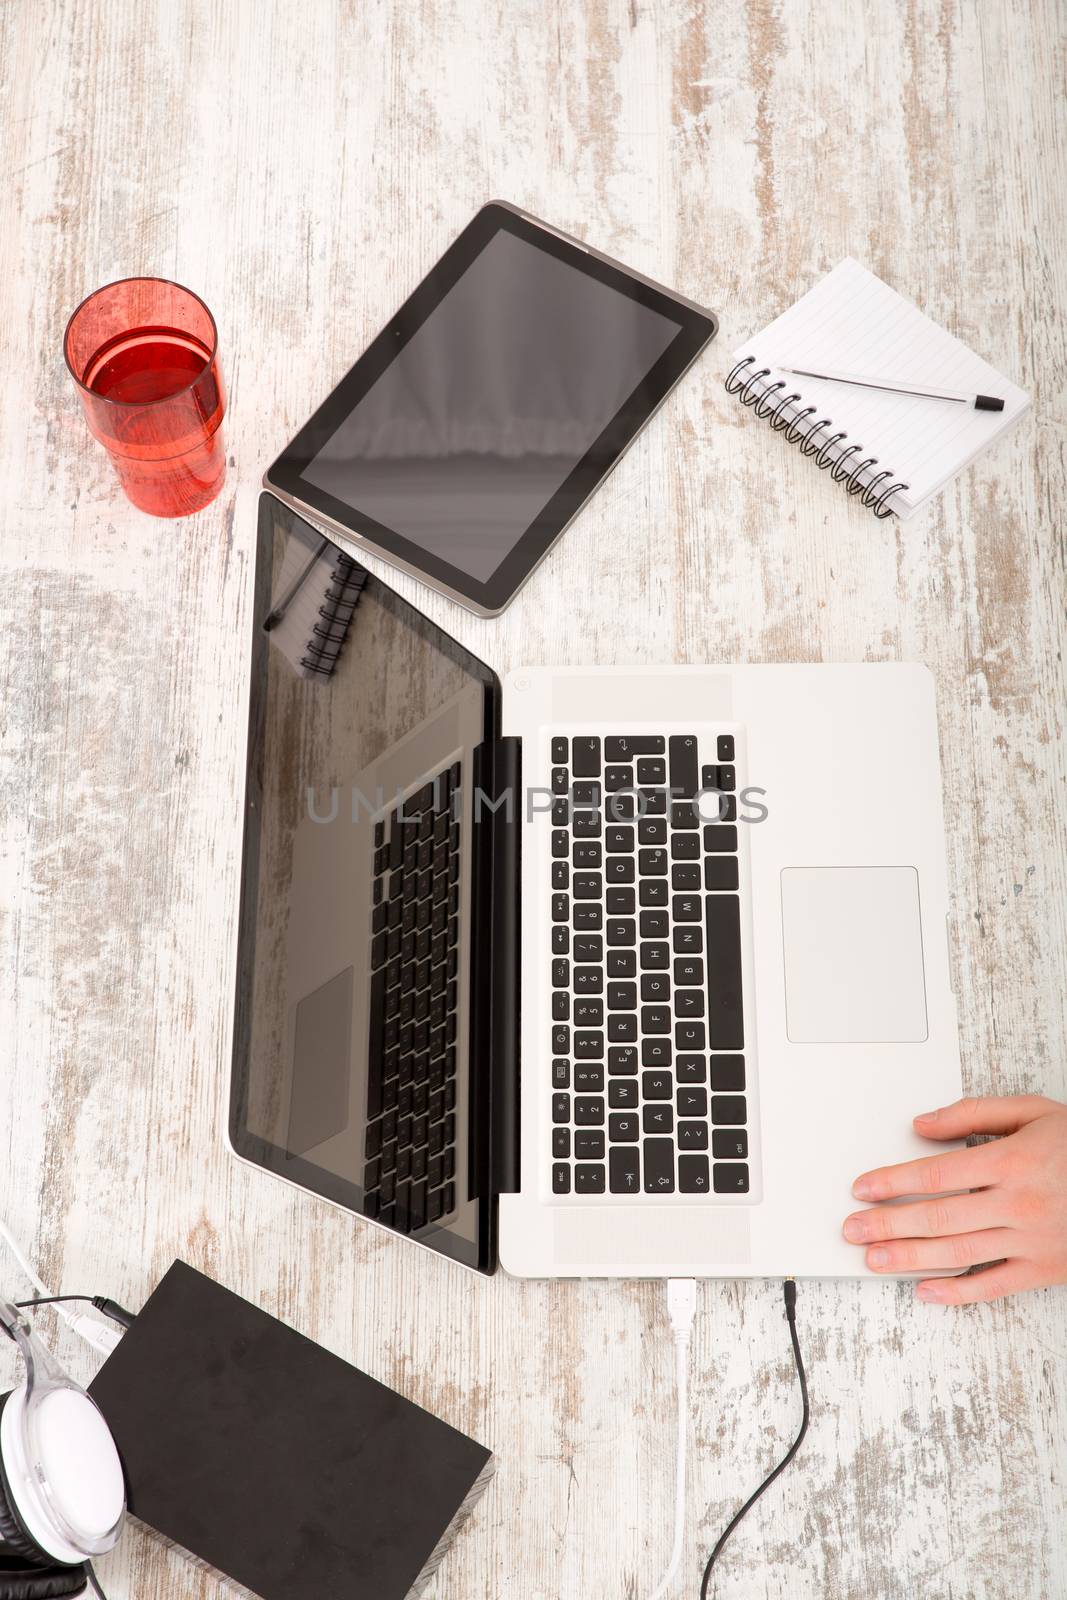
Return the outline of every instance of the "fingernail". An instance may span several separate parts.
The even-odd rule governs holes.
[[[935,1110],[916,1115],[915,1122],[931,1122],[937,1119],[939,1115],[939,1111]]]
[[[861,1199],[868,1200],[874,1198],[874,1192],[871,1182],[866,1178],[859,1178],[852,1184],[852,1192],[855,1197]]]
[[[917,1289],[917,1295],[920,1300],[929,1303],[936,1303],[943,1302],[946,1297],[945,1291],[940,1285],[933,1283],[921,1283]]]
[[[880,1247],[872,1247],[867,1254],[867,1260],[869,1265],[873,1267],[883,1267],[889,1264],[889,1252],[886,1248]]]
[[[868,1226],[864,1219],[858,1216],[851,1216],[845,1220],[843,1227],[844,1237],[851,1242],[861,1242],[868,1236]]]

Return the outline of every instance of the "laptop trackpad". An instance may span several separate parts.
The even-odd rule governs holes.
[[[917,870],[911,867],[784,868],[781,877],[788,1038],[798,1043],[880,1043],[924,1041],[928,1033]]]

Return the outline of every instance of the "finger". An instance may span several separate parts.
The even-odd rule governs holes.
[[[984,1263],[998,1262],[1012,1253],[1018,1246],[1018,1234],[1002,1227],[933,1238],[912,1238],[897,1240],[869,1247],[866,1252],[866,1263],[873,1271],[887,1273],[918,1272],[939,1269],[954,1269],[959,1271]]]
[[[955,1278],[945,1278],[919,1281],[916,1292],[919,1299],[929,1304],[956,1305],[992,1301],[1010,1294],[1042,1286],[1040,1275],[1032,1264],[1023,1260],[1000,1262],[980,1272]]]
[[[1000,1146],[994,1143],[870,1170],[857,1178],[852,1187],[852,1193],[857,1199],[876,1201],[905,1195],[941,1193],[952,1190],[984,1187],[996,1181]]]
[[[915,1130],[930,1139],[965,1137],[972,1133],[995,1133],[1008,1134],[1045,1113],[1050,1105],[1047,1099],[1037,1094],[1007,1097],[968,1097],[936,1110],[918,1115],[914,1119]]]
[[[941,1237],[1007,1225],[1004,1199],[998,1190],[986,1189],[970,1195],[937,1197],[929,1200],[875,1207],[851,1214],[843,1223],[844,1237],[852,1243],[880,1243],[894,1239]]]

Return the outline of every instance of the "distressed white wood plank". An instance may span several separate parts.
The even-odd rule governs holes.
[[[508,197],[720,310],[722,335],[502,619],[482,623],[399,576],[394,583],[501,672],[520,662],[925,659],[938,678],[960,1021],[970,1086],[1067,1094],[1064,739],[1065,276],[1065,17],[1056,0],[719,0],[421,0],[421,4],[189,0],[10,0],[0,11],[0,342],[0,1040],[0,1208],[54,1284],[110,1292],[134,1306],[177,1253],[495,1446],[502,1470],[436,1582],[437,1595],[590,1600],[647,1595],[667,1555],[673,1488],[672,1371],[662,1292],[656,1285],[484,1283],[232,1162],[223,1149],[245,712],[243,677],[257,480],[268,462],[483,199]],[[955,1314],[916,1305],[907,1287],[864,1282],[800,1288],[815,1415],[803,1458],[737,1532],[716,1597],[1037,1600],[1067,1594],[1067,1323],[1063,1290]],[[1034,392],[1034,417],[914,523],[878,525],[722,392],[731,351],[846,253],[856,254]],[[65,316],[100,281],[140,270],[171,275],[201,291],[218,314],[230,393],[230,483],[212,509],[187,523],[156,523],[129,509],[81,422],[58,352]],[[777,1285],[707,1284],[696,1334],[686,1594],[696,1594],[700,1555],[791,1435],[797,1414]],[[101,1569],[113,1599],[225,1595],[226,1586],[135,1530]],[[56,1345],[84,1377],[90,1360],[60,1334]]]

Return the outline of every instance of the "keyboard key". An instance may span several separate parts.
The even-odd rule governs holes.
[[[734,791],[736,787],[736,772],[733,765],[721,764],[715,768],[715,780],[712,786],[724,794]]]
[[[641,1017],[642,1032],[648,1035],[656,1034],[669,1035],[672,1023],[672,1013],[666,1006],[642,1006]]]
[[[598,1095],[591,1096],[576,1096],[574,1102],[574,1122],[577,1127],[602,1125],[604,1121],[604,1101],[602,1096]]]
[[[568,988],[570,983],[570,963],[564,958],[557,958],[552,961],[552,982],[554,987]]]
[[[675,923],[700,922],[702,909],[700,895],[676,895],[672,896],[672,915]]]
[[[672,937],[673,947],[676,954],[684,954],[699,955],[703,949],[703,934],[699,926],[693,925],[682,925],[674,930]]]
[[[565,1093],[555,1093],[552,1098],[552,1116],[554,1124],[570,1123],[570,1096]]]
[[[638,1054],[634,1045],[630,1044],[611,1046],[608,1051],[608,1069],[610,1074],[627,1075],[636,1074],[638,1061]]]
[[[635,881],[635,865],[632,857],[616,856],[609,859],[605,865],[605,879],[611,885],[630,884]]]
[[[633,788],[633,773],[632,768],[625,766],[611,765],[605,769],[604,778],[605,794],[610,795]],[[609,811],[611,811],[611,800],[607,802]]]
[[[610,977],[627,978],[636,975],[636,952],[631,949],[612,949],[607,956],[607,972]]]
[[[570,931],[565,925],[557,925],[552,928],[551,942],[553,955],[566,955],[570,947]]]
[[[595,778],[600,776],[601,768],[601,750],[599,737],[583,736],[572,739],[572,753],[571,758],[572,770],[575,778]]]
[[[705,1047],[705,1029],[703,1023],[695,1021],[678,1021],[675,1027],[675,1041],[679,1052],[688,1052],[703,1051]]]
[[[603,1129],[586,1129],[576,1132],[574,1139],[574,1151],[575,1159],[581,1161],[603,1160],[606,1152],[605,1135]]]
[[[736,857],[728,855],[712,855],[705,858],[704,869],[705,888],[709,891],[736,891],[738,887],[738,863]]]
[[[644,1105],[642,1112],[642,1121],[644,1132],[648,1134],[667,1134],[673,1132],[674,1122],[673,1108],[668,1104],[657,1104]]]
[[[665,876],[643,878],[640,884],[640,901],[643,909],[667,908],[669,901],[669,887]],[[661,930],[661,936],[666,937],[667,929],[665,911],[664,916],[657,923]]]
[[[608,821],[617,823],[632,822],[638,814],[634,793],[629,789],[609,795],[605,803],[606,816]]]
[[[609,1187],[611,1193],[637,1193],[640,1189],[640,1157],[637,1149],[623,1146],[611,1149],[609,1160]]]
[[[675,1013],[680,1018],[703,1017],[705,1000],[703,989],[679,989],[675,995]]]
[[[607,1028],[609,1040],[615,1043],[633,1043],[637,1037],[637,1020],[636,1015],[629,1013],[610,1013],[608,1020]]]
[[[744,1047],[743,1023],[739,901],[736,895],[709,895],[705,901],[709,978],[709,1031],[712,1048],[719,1050],[740,1050]]]
[[[602,893],[602,879],[599,873],[584,872],[575,874],[572,887],[572,891],[576,900],[599,900]]]
[[[556,990],[552,997],[552,1016],[554,1021],[561,1022],[568,1020],[570,1009],[570,996],[568,992],[563,990]]]
[[[707,1116],[707,1093],[705,1088],[687,1087],[679,1088],[677,1095],[677,1110],[679,1118],[699,1117],[703,1118]]]
[[[678,1175],[679,1191],[683,1193],[708,1193],[710,1188],[709,1163],[706,1155],[680,1154],[678,1164]]]
[[[683,862],[674,865],[671,872],[671,886],[674,891],[698,891],[701,887],[701,875],[699,865],[695,863]]]
[[[671,837],[671,858],[675,861],[698,860],[700,855],[700,836],[695,833],[676,832]]]
[[[667,817],[667,791],[662,789],[645,788],[637,791],[637,809],[639,817]]]
[[[553,1027],[551,1036],[553,1053],[557,1055],[570,1054],[570,1028],[561,1024]]]
[[[742,1092],[746,1089],[744,1056],[712,1055],[711,1060],[711,1082],[713,1090],[717,1092]]]
[[[567,922],[570,912],[570,902],[567,894],[557,892],[552,895],[551,909],[553,922]]]
[[[604,845],[608,853],[620,853],[627,852],[632,853],[634,848],[634,831],[633,826],[614,824],[605,828]]]
[[[672,1047],[669,1039],[663,1037],[645,1038],[641,1044],[641,1053],[642,1065],[648,1067],[665,1067],[670,1065],[672,1060]]]
[[[568,758],[568,741],[566,737],[557,736],[552,738],[551,745],[551,760],[556,763],[565,763]]]
[[[699,790],[699,772],[697,742],[694,735],[671,736],[669,741],[670,785],[675,794],[684,797],[693,797]]]
[[[609,919],[605,928],[608,947],[631,946],[636,943],[636,927],[633,919]]]
[[[673,1193],[675,1188],[674,1151],[673,1141],[668,1138],[651,1138],[645,1140],[643,1146],[644,1168],[644,1179],[643,1186],[646,1193]]]
[[[636,1109],[639,1103],[638,1086],[635,1078],[631,1077],[613,1078],[608,1087],[608,1106],[612,1110]]]
[[[679,1083],[704,1083],[706,1079],[706,1071],[704,1057],[699,1055],[678,1054],[675,1069],[676,1076]]]
[[[674,983],[679,986],[703,986],[704,980],[704,969],[702,960],[694,958],[679,958],[674,961]]]
[[[736,853],[738,848],[738,838],[736,826],[717,823],[712,823],[704,828],[703,838],[705,852]]]
[[[586,1032],[576,1032],[574,1036],[574,1048],[573,1053],[576,1059],[587,1060],[599,1060],[603,1058],[604,1052],[604,1036],[602,1031],[590,1031]]]
[[[667,851],[662,848],[647,848],[640,848],[638,859],[639,870],[643,877],[666,877],[668,870],[668,858]]]
[[[576,811],[571,824],[572,832],[575,838],[596,839],[601,836],[601,819],[599,811]]]
[[[670,980],[665,974],[657,973],[647,973],[642,975],[641,982],[641,997],[643,1002],[654,1003],[666,1002],[670,995]]]
[[[568,1058],[554,1058],[552,1064],[552,1084],[554,1089],[562,1090],[570,1088],[570,1063]]]
[[[600,963],[603,959],[603,939],[598,935],[575,936],[573,948],[573,958],[576,963]]]
[[[666,783],[666,763],[662,758],[651,757],[637,760],[636,767],[636,776],[638,785],[642,786],[651,785],[660,785]]]
[[[718,735],[716,753],[718,762],[732,762],[734,758],[734,739],[732,735]]]
[[[586,808],[599,806],[601,799],[601,788],[598,782],[578,782],[573,785],[571,791],[571,800],[574,807]]]
[[[607,1002],[610,1010],[635,1010],[637,1005],[637,985],[632,982],[609,982],[607,988]]]
[[[552,1189],[554,1194],[565,1195],[571,1193],[571,1171],[569,1163],[555,1163],[552,1169]]]
[[[599,994],[603,987],[603,968],[592,966],[577,966],[574,973],[573,986],[577,995]]]
[[[664,846],[667,842],[667,826],[665,818],[659,817],[645,817],[638,823],[638,843],[643,846]]]
[[[645,1100],[670,1100],[674,1092],[674,1081],[671,1073],[663,1071],[645,1071],[642,1076],[642,1092]]]
[[[679,1123],[677,1133],[678,1146],[680,1150],[706,1150],[708,1146],[708,1130],[704,1121],[686,1120]]]
[[[573,919],[573,925],[576,932],[586,932],[600,929],[603,925],[603,914],[601,906],[593,901],[575,904]]]
[[[551,772],[550,784],[552,793],[557,796],[567,795],[569,787],[569,775],[566,767],[554,767]]]
[[[666,943],[656,942],[642,943],[640,950],[640,962],[643,970],[668,970],[670,962],[670,949]]]
[[[662,755],[665,750],[664,736],[652,735],[635,736],[607,737],[604,741],[604,753],[606,761],[630,761],[639,756],[654,755]]]
[[[571,1136],[569,1128],[561,1127],[554,1127],[552,1134],[552,1152],[554,1157],[558,1159],[565,1159],[569,1157],[571,1152]],[[434,1158],[431,1162],[431,1181],[435,1163],[440,1167],[440,1158]]]
[[[605,1172],[603,1164],[577,1164],[574,1169],[574,1189],[576,1194],[601,1194],[605,1192]]]
[[[746,1130],[726,1127],[712,1129],[712,1146],[713,1154],[716,1159],[735,1160],[745,1160],[748,1155],[748,1138]]]
[[[691,800],[673,802],[671,809],[671,826],[676,830],[698,830],[700,826],[701,819],[697,813]],[[692,837],[697,838],[696,832],[694,831]]]
[[[639,1138],[639,1120],[636,1114],[618,1113],[610,1116],[608,1126],[609,1138],[613,1144],[618,1143],[635,1143]]]
[[[747,1193],[749,1189],[749,1170],[747,1164],[715,1163],[713,1173],[714,1192],[723,1194],[728,1193]]]
[[[743,1125],[747,1120],[747,1105],[745,1096],[713,1095],[711,1101],[711,1121],[717,1125]]]
[[[602,1063],[576,1064],[574,1071],[574,1089],[580,1093],[602,1093],[604,1088],[604,1068]]]
[[[621,917],[634,915],[636,907],[635,892],[632,887],[612,887],[607,889],[605,900],[608,917]]]
[[[572,861],[575,868],[592,869],[599,869],[602,863],[602,845],[597,841],[575,841],[573,848]]]

